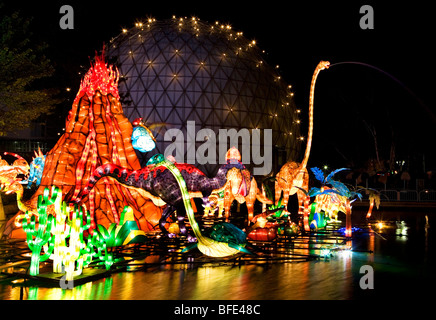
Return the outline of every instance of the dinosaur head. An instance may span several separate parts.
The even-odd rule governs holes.
[[[12,166],[21,173],[25,175],[28,175],[30,168],[29,164],[28,163],[24,158],[19,155],[15,153],[8,152],[4,152],[5,155],[10,155],[18,159],[13,162]]]
[[[21,195],[23,191],[23,187],[18,180],[16,180],[9,184],[4,184],[2,190],[5,194],[21,193]]]
[[[14,161],[12,165],[14,167],[23,174],[26,175],[28,175],[30,168],[29,164],[28,163],[25,159],[18,159]]]
[[[239,151],[236,147],[231,147],[227,152],[225,158],[226,162],[235,163],[237,163],[241,162],[241,155]]]
[[[318,68],[321,70],[328,69],[330,66],[330,62],[328,61],[320,61],[318,65]]]

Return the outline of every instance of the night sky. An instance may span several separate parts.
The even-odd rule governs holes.
[[[120,33],[122,28],[132,28],[136,21],[150,17],[160,20],[178,16],[194,16],[211,23],[217,21],[231,25],[234,30],[243,32],[246,38],[255,39],[258,46],[266,52],[266,60],[273,66],[277,65],[285,81],[293,86],[297,107],[307,111],[310,82],[314,68],[320,60],[327,60],[333,63],[352,61],[368,64],[373,67],[357,64],[339,64],[321,72],[317,84],[315,98],[315,127],[311,158],[312,166],[326,164],[332,167],[347,166],[361,167],[366,159],[375,157],[374,139],[367,128],[375,128],[380,157],[388,160],[392,141],[394,141],[398,160],[414,161],[419,164],[425,163],[425,170],[436,169],[435,129],[436,109],[433,96],[435,82],[432,77],[436,70],[434,41],[435,29],[431,2],[387,3],[360,1],[341,3],[330,1],[321,4],[308,1],[206,1],[202,2],[180,1],[176,3],[165,1],[110,1],[47,1],[20,7],[24,15],[34,16],[33,31],[36,37],[49,45],[48,54],[61,76],[59,84],[72,89],[64,94],[72,100],[80,84],[80,71],[86,71],[96,50],[100,50],[103,44]],[[64,4],[70,4],[74,10],[74,30],[62,30],[59,26],[60,15],[59,8]],[[362,15],[359,11],[360,7],[367,4],[374,8],[374,30],[362,30],[359,25]],[[307,118],[303,117],[302,131],[306,136]]]

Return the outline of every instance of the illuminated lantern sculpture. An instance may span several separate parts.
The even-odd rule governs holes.
[[[115,261],[112,253],[108,252],[107,248],[117,246],[143,242],[146,240],[145,232],[139,229],[133,217],[133,210],[126,206],[121,213],[120,224],[113,224],[107,229],[102,225],[97,225],[97,231],[84,238],[84,231],[90,229],[90,214],[76,205],[68,207],[65,201],[61,203],[62,195],[60,189],[52,186],[51,198],[49,188],[45,188],[44,194],[39,196],[37,207],[39,214],[39,224],[34,223],[36,215],[32,215],[29,222],[27,216],[23,220],[23,228],[27,235],[27,243],[32,252],[30,271],[30,275],[35,276],[39,274],[39,263],[49,259],[53,259],[53,273],[65,273],[65,280],[70,281],[82,273],[83,268],[87,266],[95,259],[109,269]],[[53,214],[48,213],[48,208],[52,208]]]
[[[21,200],[23,193],[23,188],[21,184],[22,180],[19,176],[20,175],[28,176],[30,168],[26,160],[17,154],[13,153],[6,152],[3,154],[9,154],[19,159],[14,161],[12,165],[9,165],[8,162],[0,157],[0,190],[6,194],[17,193],[17,205],[23,212],[27,211],[28,207],[23,204]],[[9,221],[5,229],[8,229]],[[34,206],[36,208],[36,200]]]
[[[349,201],[348,197],[331,192],[327,192],[329,193],[324,193],[316,195],[314,202],[316,204],[315,208],[317,213],[323,211],[329,219],[336,220],[338,216],[338,212],[340,211],[345,213],[347,211],[346,206],[346,202]],[[324,191],[333,190],[327,187],[323,187],[322,190]]]
[[[24,158],[19,155],[15,153],[8,152],[4,152],[5,155],[11,155],[18,159],[16,160],[15,160],[11,166],[7,166],[7,165],[0,166],[0,175],[4,175],[6,172],[11,171],[16,173],[16,175],[21,174],[25,175],[26,177],[29,173],[30,168],[28,163]],[[1,160],[1,163],[6,164],[8,163],[5,160]]]
[[[21,221],[27,211],[27,216],[34,214],[37,216],[38,214],[36,210],[36,201],[23,203],[22,199],[24,191],[22,183],[26,183],[18,176],[21,175],[28,176],[30,168],[26,160],[17,154],[13,153],[5,152],[4,155],[11,155],[17,158],[10,166],[8,162],[0,157],[0,191],[6,194],[16,193],[17,205],[22,214],[17,214],[17,216],[7,222],[5,228],[4,234],[9,235],[17,225],[21,228]]]
[[[103,56],[96,56],[95,61],[81,82],[80,88],[67,118],[65,132],[60,138],[52,150],[47,153],[40,185],[31,200],[35,201],[45,188],[55,185],[60,188],[66,202],[70,202],[76,198],[88,181],[93,172],[98,166],[111,163],[133,170],[140,169],[140,164],[131,142],[132,126],[124,114],[119,100],[118,87],[118,71],[104,62]],[[146,231],[153,230],[162,214],[162,209],[154,205],[148,198],[144,197],[135,190],[128,189],[117,182],[106,179],[102,179],[90,193],[88,198],[83,201],[91,215],[91,223],[90,232],[92,233],[98,223],[107,227],[112,223],[118,223],[120,219],[119,214],[126,205],[132,208],[134,218],[142,230]]]
[[[35,276],[39,274],[39,263],[49,259],[54,249],[54,235],[51,233],[55,223],[53,215],[47,213],[47,206],[54,204],[57,198],[58,188],[53,188],[52,195],[49,199],[49,190],[48,188],[44,190],[44,194],[38,197],[38,210],[39,222],[37,227],[35,221],[36,220],[35,215],[32,215],[29,222],[27,218],[23,219],[23,228],[27,235],[27,244],[32,253],[29,273],[31,276]],[[41,255],[42,250],[45,245],[44,250],[46,252]]]
[[[145,125],[142,121],[142,118],[136,118],[133,123],[134,126],[132,136],[132,144],[133,148],[142,152],[148,152],[152,150],[156,147],[156,140],[152,133]]]
[[[249,221],[253,219],[254,209],[254,204],[257,199],[264,204],[272,204],[273,202],[262,194],[258,188],[256,180],[254,178],[246,168],[242,164],[242,167],[233,167],[227,172],[225,185],[221,188],[214,191],[212,196],[215,196],[216,194],[223,193],[223,204],[226,221],[229,221],[230,209],[232,203],[235,199],[240,203],[246,203],[247,207]],[[229,163],[241,163],[241,155],[237,148],[233,147],[226,152],[226,161]]]
[[[127,206],[122,211],[120,220],[119,224],[112,223],[107,230],[103,225],[98,225],[97,228],[98,232],[104,240],[107,247],[111,247],[131,244],[136,243],[143,243],[146,239],[145,232],[139,229],[133,217],[133,209]]]
[[[254,223],[248,227],[246,231],[247,232],[247,236],[250,240],[261,241],[271,241],[275,239],[278,234],[285,234],[285,228],[290,227],[290,222],[288,214],[283,213],[285,207],[281,205],[281,198],[276,206],[273,204],[268,206],[263,213],[257,215],[249,222]]]
[[[380,194],[370,190],[369,193],[369,198],[370,206],[367,213],[366,218],[367,219],[369,219],[371,216],[374,205],[375,205],[377,209],[379,209],[380,203]]]
[[[300,233],[300,229],[298,225],[296,223],[292,222],[289,225],[279,226],[277,230],[277,233],[283,235],[292,236],[296,236]]]
[[[336,220],[338,211],[344,212],[346,216],[346,225],[345,234],[347,237],[351,237],[352,230],[351,225],[351,202],[355,200],[350,200],[356,197],[360,199],[362,198],[361,193],[349,190],[347,186],[341,182],[333,179],[333,176],[337,173],[344,170],[349,170],[346,168],[336,169],[330,173],[325,177],[321,169],[315,167],[311,169],[314,174],[316,179],[321,182],[322,187],[318,188],[314,187],[309,191],[308,195],[316,195],[315,201],[316,205],[315,211],[319,213],[323,210],[329,218],[334,217]]]
[[[299,213],[303,213],[305,195],[303,190],[308,190],[308,184],[309,176],[306,168],[310,153],[313,133],[313,112],[314,92],[316,80],[320,71],[329,68],[330,63],[326,61],[321,61],[317,66],[313,74],[310,88],[309,107],[309,125],[306,149],[302,163],[297,163],[292,161],[285,164],[276,176],[275,189],[275,201],[277,204],[283,191],[283,203],[286,211],[288,200],[290,195],[297,194],[299,205]]]
[[[171,162],[162,158],[158,165],[163,165],[174,175],[179,185],[182,194],[183,202],[192,229],[197,239],[197,243],[191,245],[182,250],[182,252],[187,252],[196,246],[203,254],[214,257],[221,257],[230,256],[242,252],[251,254],[252,253],[245,248],[246,242],[246,234],[241,230],[235,226],[229,223],[223,222],[218,223],[211,227],[208,233],[209,237],[202,234],[198,225],[195,219],[187,187],[182,175],[176,166]]]
[[[167,204],[159,221],[159,226],[164,235],[168,235],[165,225],[168,217],[177,210],[178,220],[181,234],[187,234],[184,219],[185,208],[183,203],[183,199],[178,182],[166,166],[162,165],[161,159],[162,155],[158,154],[150,158],[146,166],[138,170],[133,170],[110,163],[97,167],[90,178],[88,183],[74,201],[78,203],[87,196],[91,196],[95,185],[101,180],[109,179],[114,180],[130,190],[134,190],[159,205]],[[174,165],[181,173],[190,193],[201,193],[203,197],[207,197],[213,192],[218,192],[225,186],[227,179],[227,173],[234,168],[238,170],[245,169],[244,165],[238,161],[234,161],[228,160],[225,164],[221,165],[215,177],[210,178],[192,164],[174,163]]]
[[[329,219],[327,215],[324,211],[316,211],[315,208],[317,207],[315,202],[313,202],[311,207],[313,208],[309,216],[308,221],[310,221],[310,229],[312,229],[316,230],[325,228]]]
[[[224,190],[220,191],[221,192],[216,191],[208,197],[208,199],[204,201],[203,208],[204,206],[204,212],[203,217],[214,216],[214,215],[217,210],[218,214],[217,218],[221,218],[223,217],[224,209]]]
[[[81,275],[85,260],[85,266],[91,261],[92,256],[83,252],[87,252],[84,249],[86,245],[82,233],[90,228],[90,216],[88,213],[86,223],[87,224],[83,225],[83,217],[84,211],[82,208],[75,206],[73,210],[72,215],[68,209],[67,212],[68,215],[66,223],[67,231],[69,237],[68,245],[63,244],[60,249],[62,258],[62,262],[65,267],[66,276],[66,280],[70,281],[74,279],[74,276]]]
[[[262,194],[258,188],[256,180],[251,176],[249,171],[245,169],[241,170],[236,168],[231,168],[227,174],[227,182],[223,189],[224,191],[224,208],[226,221],[229,221],[230,209],[233,200],[237,200],[240,204],[246,202],[248,214],[248,220],[252,220],[254,213],[254,202],[257,200],[265,204],[272,204],[273,202]]]
[[[277,236],[278,232],[277,227],[278,229],[278,224],[268,223],[263,227],[259,227],[251,231],[247,236],[250,240],[259,241],[270,241],[274,240]]]
[[[35,151],[35,156],[30,164],[29,176],[27,182],[28,180],[27,188],[30,189],[33,184],[34,182],[37,188],[40,184],[44,167],[45,161],[45,155],[43,155],[40,149],[41,148],[38,148],[38,152]]]

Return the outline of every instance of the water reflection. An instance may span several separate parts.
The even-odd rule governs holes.
[[[299,262],[257,265],[227,266],[206,266],[190,269],[169,270],[161,269],[150,271],[123,272],[101,280],[87,283],[68,290],[56,288],[21,287],[23,298],[31,300],[106,300],[110,299],[129,300],[176,300],[183,299],[204,300],[219,299],[230,300],[234,299],[245,300],[270,299],[274,300],[293,299],[348,299],[352,297],[351,289],[353,280],[352,267],[352,255],[343,255],[339,254],[328,261]],[[11,299],[19,299],[19,288],[15,288]]]
[[[396,221],[396,232],[397,240],[406,241],[407,239],[408,231],[409,227],[407,225],[405,221]]]
[[[405,294],[408,285],[419,286],[421,282],[428,285],[435,280],[430,264],[424,268],[422,262],[434,264],[434,257],[430,258],[433,251],[431,229],[421,226],[419,233],[406,222],[399,221],[383,228],[379,234],[370,225],[365,233],[353,239],[353,243],[347,243],[356,251],[352,252],[346,250],[333,252],[331,258],[305,262],[294,262],[251,264],[219,265],[180,264],[151,267],[147,269],[114,274],[110,277],[78,286],[70,290],[63,290],[59,288],[49,288],[0,286],[1,299],[37,299],[66,300],[70,299],[83,300],[107,300],[111,299],[124,300],[179,300],[183,299],[202,300],[218,299],[229,300],[246,300],[333,299],[370,298],[374,296]],[[370,265],[374,267],[375,281],[375,289],[363,291],[359,286],[359,281],[362,276],[359,272],[362,265]],[[318,238],[311,238],[307,245],[307,251],[319,252],[321,244]]]

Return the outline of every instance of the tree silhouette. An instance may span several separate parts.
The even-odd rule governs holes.
[[[46,79],[54,74],[54,69],[49,60],[45,57],[43,53],[45,46],[37,43],[32,38],[32,33],[30,32],[31,20],[21,17],[18,11],[8,14],[0,2],[0,117],[0,136],[4,136],[12,131],[29,127],[32,121],[37,119],[41,114],[48,114],[55,104],[61,102],[55,98],[56,90],[44,89],[42,79]]]

